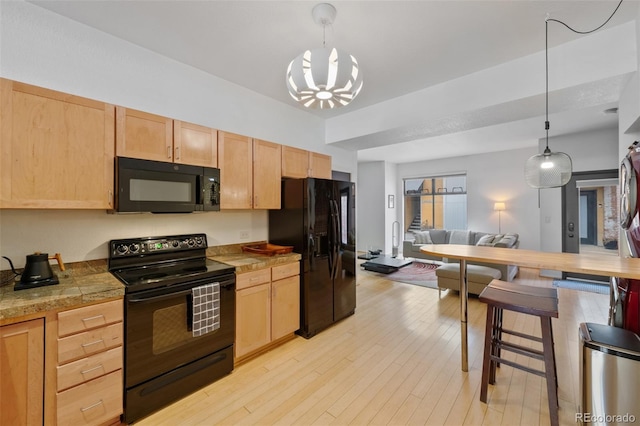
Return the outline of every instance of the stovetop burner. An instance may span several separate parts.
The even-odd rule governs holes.
[[[125,285],[126,292],[130,292],[159,287],[164,287],[191,281],[218,277],[222,275],[233,274],[235,269],[229,265],[206,258],[206,251],[207,243],[205,234],[191,234],[185,235],[162,237],[150,237],[122,240],[111,240],[110,245],[109,270]]]

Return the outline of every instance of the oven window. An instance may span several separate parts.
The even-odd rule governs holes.
[[[189,182],[163,181],[158,180],[140,179],[131,178],[129,182],[130,184],[130,201],[156,201],[179,202],[194,202],[191,195],[195,192],[192,187],[193,183]]]
[[[154,355],[161,354],[179,347],[188,342],[198,338],[193,337],[189,319],[190,312],[187,309],[187,303],[182,303],[153,311],[153,337],[152,350]]]

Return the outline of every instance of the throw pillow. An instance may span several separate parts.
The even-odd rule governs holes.
[[[452,230],[450,236],[449,240],[449,244],[457,244],[466,245],[470,244],[470,239],[471,235],[470,231],[462,230]]]
[[[415,237],[414,244],[432,244],[432,239],[431,241],[430,235],[428,231],[423,231],[419,232],[414,232]]]
[[[487,235],[482,236],[478,241],[476,245],[479,246],[492,246],[495,238],[495,235],[491,234],[487,234]]]

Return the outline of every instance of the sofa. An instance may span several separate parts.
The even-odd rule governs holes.
[[[448,259],[428,254],[420,251],[420,247],[426,244],[460,244],[484,246],[510,248],[517,249],[519,242],[519,235],[512,233],[500,234],[463,230],[428,229],[430,230],[416,231],[412,232],[414,239],[407,239],[403,241],[403,256],[406,257],[449,263]],[[494,264],[487,262],[482,262],[468,261],[467,265],[476,265],[488,267],[496,269],[500,271],[501,279],[507,281],[512,281],[518,274],[518,265],[506,265]]]

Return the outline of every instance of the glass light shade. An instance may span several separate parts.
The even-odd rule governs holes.
[[[494,210],[497,211],[504,211],[505,209],[505,203],[503,202],[495,202],[494,205]]]
[[[286,75],[286,82],[290,94],[296,101],[309,108],[318,108],[323,109],[339,107],[349,104],[361,90],[363,83],[362,74],[359,68],[357,60],[351,55],[335,48],[328,48],[327,47],[304,51],[289,64]]]
[[[525,167],[525,179],[528,185],[537,189],[560,187],[566,185],[572,177],[572,163],[570,158],[567,154],[560,152],[550,152],[548,147],[543,154],[534,155],[527,160]]]

